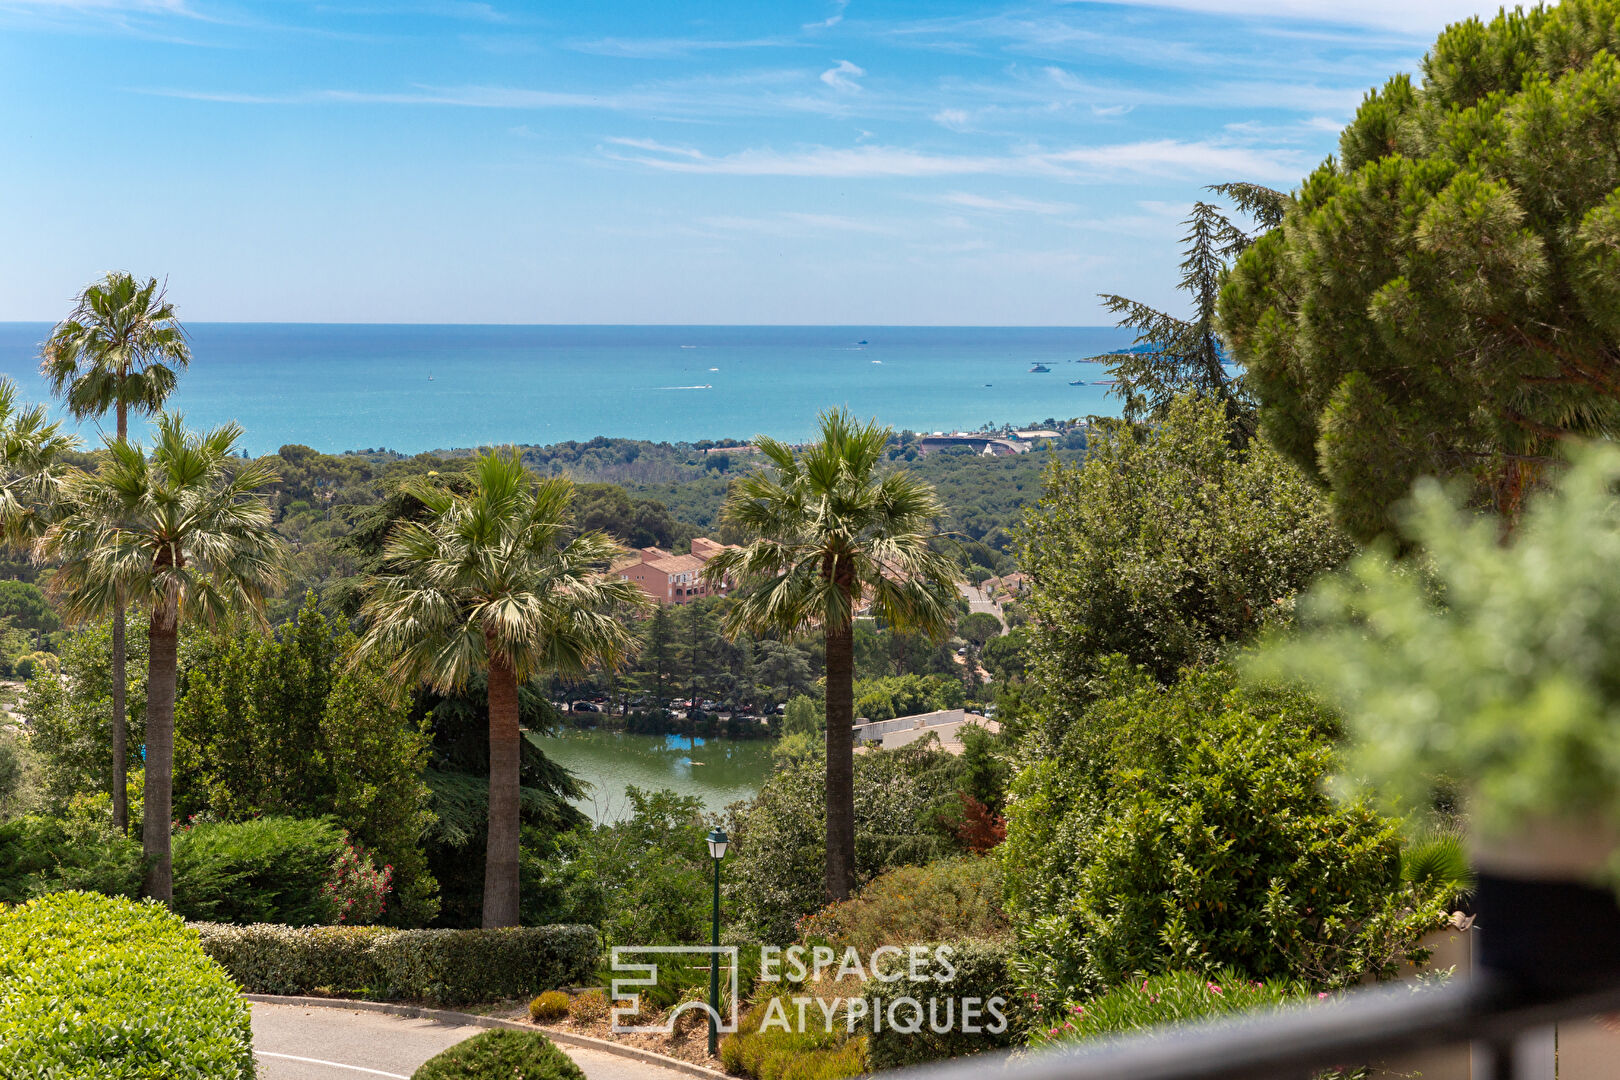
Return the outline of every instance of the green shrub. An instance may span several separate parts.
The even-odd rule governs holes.
[[[1498,524],[1460,506],[1432,481],[1418,485],[1406,513],[1407,534],[1425,551],[1425,569],[1394,563],[1384,551],[1368,551],[1346,573],[1320,583],[1303,608],[1308,632],[1257,657],[1260,672],[1300,679],[1342,710],[1355,737],[1346,754],[1345,785],[1402,808],[1426,808],[1443,778],[1463,794],[1470,837],[1481,846],[1521,836],[1535,825],[1616,830],[1620,816],[1620,528],[1615,515],[1620,450],[1611,444],[1579,453],[1557,489],[1530,502],[1509,545],[1502,545]],[[1602,880],[1620,892],[1620,855],[1612,855]]]
[[[1252,638],[1278,606],[1353,553],[1353,545],[1335,525],[1320,493],[1307,476],[1260,438],[1235,448],[1226,409],[1219,401],[1192,395],[1176,398],[1162,422],[1143,429],[1128,425],[1097,432],[1082,463],[1052,462],[1046,472],[1042,497],[1025,518],[1019,564],[1035,583],[1030,596],[1029,657],[1032,676],[1055,707],[1051,718],[1065,721],[1091,698],[1088,683],[1108,655],[1122,654],[1168,684],[1183,667],[1216,661],[1232,645]],[[1061,721],[1048,733],[1061,736]]]
[[[541,988],[579,984],[594,972],[601,950],[596,930],[585,926],[452,930],[399,930],[377,927],[293,927],[269,925],[239,926],[199,924],[203,946],[249,992],[283,994],[327,993],[382,998],[405,998],[438,1003],[458,1003],[523,997]]]
[[[333,922],[339,914],[326,890],[339,855],[345,848],[342,832],[325,820],[262,818],[239,823],[204,822],[175,832],[173,843],[175,911],[188,920],[246,923],[264,922],[303,925]],[[106,824],[104,798],[75,798],[62,819],[22,818],[0,825],[0,902],[17,903],[34,896],[75,889],[113,895],[136,896],[141,882],[140,844],[113,832]]]
[[[585,1080],[584,1074],[575,1063],[541,1033],[494,1029],[470,1038],[446,1050],[423,1064],[413,1075],[412,1080]]]
[[[46,896],[15,908],[0,908],[0,1071],[7,1080],[52,1080],[59,1077],[94,1077],[109,1080],[149,1080],[156,1077],[199,1077],[248,1080],[255,1075],[248,1009],[224,971],[206,957],[180,919],[156,904],[75,892]]]
[[[590,989],[570,999],[568,1010],[571,1018],[584,1023],[593,1023],[607,1016],[610,1006],[607,996],[602,990]]]
[[[817,758],[784,762],[728,826],[737,856],[727,858],[728,908],[739,927],[751,938],[770,944],[789,944],[797,937],[797,920],[820,909],[824,904],[825,796],[824,764]],[[958,802],[957,787],[962,768],[958,759],[929,743],[916,743],[899,749],[858,754],[854,766],[856,876],[861,883],[897,866],[925,864],[959,850],[936,824],[939,809]]]
[[[269,817],[234,823],[206,822],[175,832],[173,846],[175,910],[188,920],[237,923],[278,923],[297,926],[336,922],[337,914],[324,890],[344,845],[343,833],[328,821]]]
[[[701,799],[667,790],[644,791],[631,786],[626,793],[632,809],[630,817],[614,823],[583,828],[556,838],[556,850],[548,853],[531,845],[525,854],[525,911],[540,907],[550,919],[597,924],[609,944],[692,944],[709,940],[713,867],[704,838],[713,823],[705,818]]]
[[[1055,753],[1025,770],[1014,784],[1003,856],[1009,910],[1024,946],[1030,989],[1046,997],[1083,997],[1121,983],[1135,972],[1233,967],[1252,978],[1299,977],[1328,987],[1393,974],[1402,960],[1416,957],[1416,940],[1445,916],[1438,898],[1402,882],[1397,825],[1361,802],[1340,805],[1321,790],[1337,763],[1335,720],[1302,693],[1242,687],[1227,669],[1191,673],[1166,689],[1140,673],[1117,668],[1107,676],[1112,690],[1079,717]]]
[[[118,835],[102,822],[71,815],[62,819],[28,816],[0,824],[0,903],[17,904],[48,893],[75,890],[130,897],[138,896],[141,877],[140,847],[137,842]]]
[[[901,867],[876,877],[849,900],[831,905],[800,921],[800,935],[806,940],[824,939],[838,946],[853,947],[865,956],[878,947],[952,939],[993,939],[1007,936],[1007,923],[1001,909],[1002,886],[999,860],[992,858],[966,856],[940,860],[921,867]]]
[[[1102,995],[1080,1002],[1065,1002],[1050,1011],[1029,1038],[1032,1044],[1066,1043],[1207,1018],[1313,1000],[1318,996],[1302,983],[1283,980],[1262,982],[1245,979],[1237,972],[1227,969],[1211,973],[1184,971],[1135,979]]]
[[[915,999],[923,1009],[923,1025],[915,1034],[896,1030],[886,1022],[880,1029],[868,1017],[864,1024],[869,1038],[867,1054],[871,1069],[880,1071],[982,1052],[1018,1043],[1030,1024],[1029,1010],[1019,989],[1011,943],[967,941],[939,943],[950,948],[949,962],[955,969],[955,976],[943,984],[931,977],[943,971],[931,964],[921,980],[911,979],[905,958],[884,958],[880,962],[886,975],[901,974],[898,980],[885,982],[875,977],[867,979],[861,996],[887,1003],[903,996]],[[982,1028],[1001,1027],[1000,1031],[984,1030],[975,1033],[964,1029],[963,1001],[976,1001],[978,1017],[971,1024]],[[932,1030],[932,1020],[937,1016],[943,1028],[948,1015],[951,1029],[941,1034]],[[902,1005],[896,1015],[909,1021],[910,1008]]]
[[[808,1007],[806,1029],[785,1031],[775,1024],[768,1030],[760,1030],[771,1001],[767,999],[750,1009],[739,1021],[737,1031],[726,1036],[720,1043],[719,1054],[725,1071],[759,1080],[837,1080],[866,1073],[866,1041],[864,1037],[845,1038],[842,1018],[835,1018],[832,1031],[828,1031],[819,1007]],[[783,1007],[791,1025],[796,1026],[796,1008],[790,999],[784,999]]]
[[[545,992],[530,1001],[528,1010],[530,1019],[536,1022],[551,1022],[567,1016],[570,1010],[570,999],[568,994],[556,990]]]

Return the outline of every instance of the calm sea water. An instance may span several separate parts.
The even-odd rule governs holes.
[[[753,797],[770,773],[772,740],[732,740],[646,735],[596,729],[567,730],[557,735],[530,734],[530,738],[552,758],[592,785],[590,796],[578,802],[579,809],[598,822],[612,822],[628,817],[632,810],[624,792],[631,784],[645,790],[672,789],[679,794],[699,796],[707,810],[719,811],[732,802]]]
[[[899,429],[927,431],[1114,412],[1099,366],[1072,361],[1130,344],[1129,333],[1108,328],[702,327],[228,324],[190,324],[194,360],[172,402],[198,427],[235,419],[246,427],[245,445],[252,453],[268,453],[290,442],[328,451],[383,447],[404,452],[505,443],[543,444],[603,436],[675,441],[767,434],[796,442],[811,435],[818,410],[840,405]],[[37,370],[37,345],[51,330],[48,324],[0,323],[0,373],[15,379],[30,401],[47,396]],[[1050,373],[1030,373],[1037,362],[1050,366]]]

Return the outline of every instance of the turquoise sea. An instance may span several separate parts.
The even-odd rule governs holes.
[[[382,447],[403,452],[506,443],[544,444],[602,436],[681,441],[766,434],[796,442],[811,435],[818,410],[839,404],[898,429],[929,431],[1116,412],[1100,366],[1077,361],[1131,343],[1129,332],[1100,327],[1028,328],[367,325],[190,323],[193,362],[172,402],[197,427],[236,419],[246,428],[245,447],[257,455],[297,442],[328,452]],[[38,345],[50,331],[49,323],[0,323],[0,373],[16,380],[29,401],[47,396],[37,370]],[[93,441],[97,429],[88,423],[81,432]]]

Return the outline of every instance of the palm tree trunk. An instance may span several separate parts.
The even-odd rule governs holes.
[[[121,598],[115,602],[112,625],[111,678],[112,702],[111,738],[112,748],[112,804],[113,826],[120,835],[128,834],[127,758],[125,610]]]
[[[111,683],[112,701],[111,740],[112,744],[112,807],[114,828],[123,836],[128,830],[126,672],[125,611],[122,596],[115,597],[112,631]],[[122,401],[117,404],[117,437],[121,442],[127,436],[127,407]]]
[[[487,928],[519,925],[520,779],[521,741],[518,690],[514,671],[491,645],[489,649],[488,688],[490,765],[485,884],[483,902],[483,926]]]
[[[854,884],[853,725],[853,638],[851,624],[846,620],[842,625],[828,625],[825,632],[826,698],[826,853],[825,884],[828,902],[848,899]]]
[[[178,617],[171,604],[156,604],[149,630],[149,664],[145,748],[145,780],[142,843],[147,865],[143,883],[143,895],[157,899],[172,907],[173,890],[170,836],[172,811],[173,719],[177,674]]]

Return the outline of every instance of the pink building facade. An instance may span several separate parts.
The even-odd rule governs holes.
[[[691,554],[679,556],[655,547],[640,549],[638,562],[627,560],[615,567],[622,580],[635,582],[648,596],[661,604],[681,605],[699,597],[723,595],[734,585],[730,580],[713,585],[703,578],[704,567],[713,556],[729,546],[700,536],[691,542]]]

